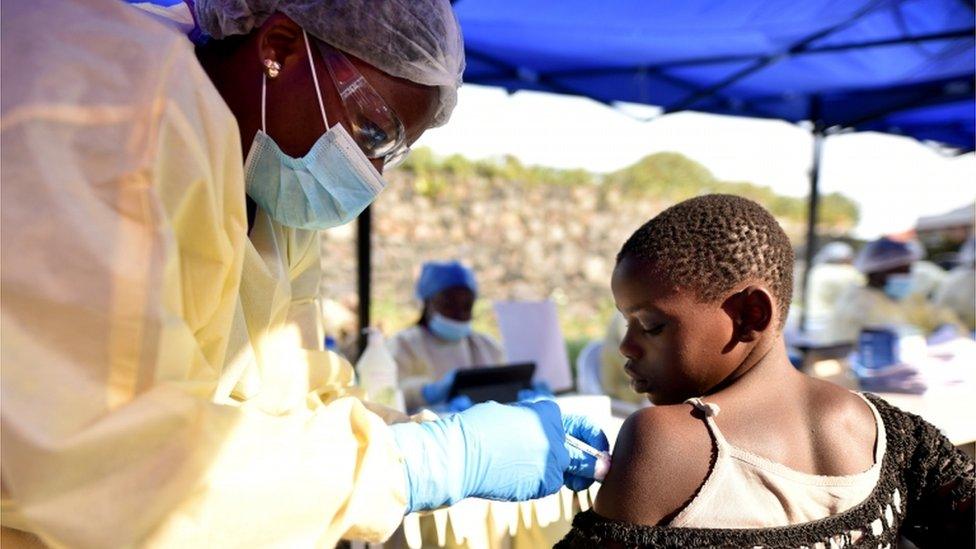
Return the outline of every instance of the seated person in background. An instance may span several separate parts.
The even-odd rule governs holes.
[[[627,326],[627,321],[618,311],[613,316],[607,328],[601,351],[600,361],[601,365],[600,375],[602,388],[607,395],[615,399],[637,404],[643,401],[645,397],[631,387],[630,379],[624,371],[624,366],[626,359],[620,352],[619,347],[621,342],[626,334]]]
[[[390,340],[389,347],[398,367],[398,378],[408,409],[445,403],[456,370],[505,363],[505,356],[502,347],[490,336],[472,331],[471,322],[473,306],[477,296],[477,284],[472,270],[455,261],[447,262],[428,262],[423,265],[416,287],[416,295],[423,303],[422,312],[417,324],[398,333]]]
[[[911,266],[909,276],[909,296],[917,294],[921,297],[931,300],[934,295],[945,279],[947,275],[947,271],[937,264],[927,260],[920,260],[915,262]]]
[[[972,235],[960,249],[957,260],[957,266],[949,272],[935,293],[934,302],[937,307],[944,307],[953,310],[967,329],[972,333],[976,328],[976,239]]]
[[[961,326],[958,317],[948,308],[937,306],[930,302],[923,291],[913,291],[912,265],[921,259],[923,254],[919,246],[883,237],[866,245],[856,257],[855,266],[867,277],[865,286],[851,287],[841,295],[832,322],[832,328],[840,341],[855,342],[864,328],[891,325],[907,325],[916,327],[926,334],[946,324]]]
[[[872,547],[896,544],[900,533],[919,543],[973,542],[973,460],[957,449],[934,427],[872,395],[854,393],[798,372],[789,362],[781,331],[792,293],[793,254],[789,239],[769,212],[750,200],[728,195],[706,195],[672,206],[637,230],[619,252],[611,284],[617,305],[629,323],[621,348],[633,386],[657,405],[632,414],[619,432],[611,468],[592,510],[577,515],[573,528],[559,547],[752,547],[834,546],[858,541]]]
[[[807,308],[807,336],[818,343],[828,345],[845,341],[843,335],[836,332],[832,320],[835,310],[839,306],[841,296],[852,288],[864,286],[865,278],[852,264],[854,257],[854,250],[849,244],[839,241],[826,243],[816,254],[809,274]],[[803,292],[795,283],[794,288],[798,291]]]

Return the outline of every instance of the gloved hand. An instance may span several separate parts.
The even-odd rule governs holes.
[[[581,491],[586,489],[594,482],[597,465],[597,458],[588,454],[577,448],[567,444],[566,448],[570,456],[570,464],[565,473],[564,484],[573,491]],[[609,446],[608,439],[599,427],[592,423],[585,416],[571,415],[564,415],[563,420],[564,429],[567,435],[571,435],[598,451],[609,452]],[[533,383],[533,389],[524,389],[519,391],[518,398],[520,402],[528,401],[551,400],[555,397],[545,382],[539,381]]]
[[[554,493],[562,486],[565,472],[570,463],[569,454],[564,444],[563,421],[558,407],[552,400],[504,406],[494,402],[479,404],[463,412],[431,422],[395,424],[390,428],[402,453],[408,494],[408,512],[450,505],[466,497],[476,497],[508,501],[522,501],[541,497]],[[572,423],[577,432],[583,432],[576,423]]]
[[[451,387],[452,388],[456,374],[456,370],[451,370],[439,380],[424,385],[421,389],[421,394],[425,400],[429,405],[435,405],[443,403],[447,400]]]
[[[474,406],[474,403],[470,397],[462,394],[451,399],[446,403],[447,411],[450,412],[461,412]]]
[[[566,446],[570,457],[570,463],[565,473],[564,484],[573,491],[581,491],[589,487],[593,482],[597,460],[593,457],[572,446]],[[565,415],[562,420],[565,432],[599,451],[609,451],[608,439],[601,429],[584,416],[574,415]]]
[[[519,390],[517,396],[518,401],[536,400],[543,399],[552,399],[554,395],[547,384],[543,381],[537,381],[532,383],[532,388]]]
[[[472,407],[474,403],[468,395],[459,395],[445,402],[427,407],[427,409],[439,415],[443,415],[460,412]]]

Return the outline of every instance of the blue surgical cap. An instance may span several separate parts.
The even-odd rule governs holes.
[[[854,266],[864,274],[878,273],[905,266],[909,266],[916,261],[924,258],[924,250],[918,243],[897,241],[886,237],[882,237],[867,244],[860,252],[854,262]]]
[[[439,262],[431,261],[423,264],[416,288],[416,294],[419,299],[426,300],[432,297],[441,291],[453,287],[464,287],[477,294],[478,290],[474,272],[457,261]]]

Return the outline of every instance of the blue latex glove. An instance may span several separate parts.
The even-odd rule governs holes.
[[[390,427],[403,456],[408,498],[407,512],[436,508],[453,504],[467,496],[506,501],[521,501],[538,498],[554,493],[562,486],[570,458],[564,443],[563,421],[558,407],[552,400],[512,405],[503,405],[493,402],[479,404],[463,412],[431,422],[397,424]]]
[[[474,406],[474,403],[470,397],[466,395],[458,395],[447,402],[447,410],[450,412],[461,412]]]
[[[470,408],[475,404],[468,395],[459,395],[446,402],[428,406],[427,409],[439,415],[443,415],[461,412]]]
[[[543,381],[537,381],[532,383],[532,388],[519,390],[517,397],[517,401],[532,401],[542,399],[553,399],[554,395],[547,384]]]
[[[566,448],[570,456],[570,464],[565,473],[564,484],[573,491],[582,491],[589,487],[594,481],[597,459],[568,444]],[[593,424],[584,416],[563,416],[563,424],[566,434],[571,435],[599,451],[609,451],[609,445],[608,440],[600,428]],[[533,389],[522,389],[518,394],[519,401],[553,400],[554,396],[545,383],[540,381],[533,383]]]
[[[570,463],[566,471],[564,482],[567,487],[574,491],[581,491],[589,487],[593,482],[596,463],[596,458],[568,445],[567,450],[570,457]],[[566,435],[571,435],[599,451],[609,451],[608,439],[601,429],[584,416],[572,415],[565,415],[562,421]]]
[[[447,400],[451,388],[452,388],[456,374],[456,370],[451,370],[439,380],[424,385],[421,389],[421,394],[428,405],[435,405],[443,403]]]

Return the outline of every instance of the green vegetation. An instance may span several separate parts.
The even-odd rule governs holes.
[[[566,170],[537,166],[524,166],[515,156],[507,155],[499,159],[485,160],[471,160],[459,155],[453,155],[438,160],[428,148],[420,148],[412,152],[400,169],[414,175],[415,191],[431,198],[439,198],[448,190],[450,178],[471,178],[476,177],[488,180],[499,180],[527,185],[592,185],[597,183],[597,177],[586,170],[578,169]]]
[[[645,197],[650,196],[675,202],[706,192],[715,192],[719,181],[703,166],[678,153],[670,152],[663,152],[649,155],[630,166],[607,175],[605,183],[608,188],[616,187],[628,194],[637,197]]]
[[[415,192],[433,199],[446,197],[452,178],[495,180],[526,185],[561,185],[566,186],[601,185],[604,193],[616,189],[632,198],[648,198],[672,203],[705,193],[727,193],[748,197],[764,205],[780,219],[796,223],[805,223],[807,208],[807,198],[777,195],[771,188],[741,181],[721,181],[701,164],[679,153],[673,152],[662,152],[649,155],[630,166],[601,177],[581,169],[565,170],[536,166],[525,166],[513,155],[491,160],[470,160],[457,154],[439,160],[428,148],[420,148],[412,152],[401,169],[413,175]],[[822,196],[819,220],[826,229],[845,231],[857,224],[859,213],[858,206],[850,199],[838,193],[830,193]]]
[[[653,197],[671,202],[676,202],[695,196],[708,193],[726,193],[747,197],[764,205],[778,218],[798,223],[805,222],[807,213],[807,199],[803,197],[789,197],[776,194],[771,188],[747,182],[720,181],[702,165],[678,153],[663,152],[646,156],[632,166],[608,174],[604,182],[607,188],[617,188],[629,195],[636,197]],[[851,200],[837,192],[822,196],[819,219],[821,224],[834,229],[849,229],[856,225],[859,214],[858,206]]]
[[[857,205],[850,199],[837,192],[826,194],[821,196],[820,208],[818,218],[819,222],[829,227],[845,229],[845,231],[853,228],[856,224],[859,217],[859,210]]]

